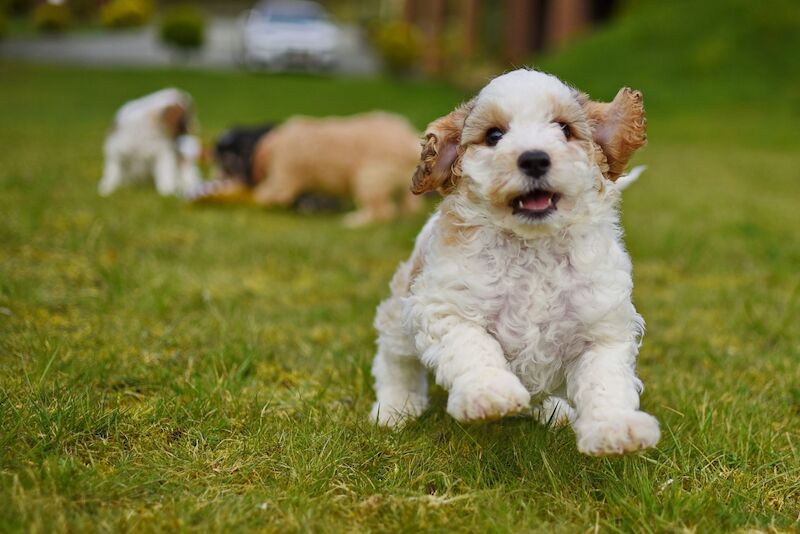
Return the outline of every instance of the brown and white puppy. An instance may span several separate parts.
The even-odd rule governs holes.
[[[196,165],[199,154],[196,149],[197,141],[186,136],[193,121],[192,100],[188,93],[172,88],[167,88],[129,102],[122,106],[115,115],[113,126],[104,143],[105,162],[103,175],[98,187],[99,195],[108,196],[122,185],[152,177],[159,193],[163,195],[179,194],[195,186],[201,179]]]
[[[260,183],[254,192],[255,201],[264,206],[290,206],[301,193],[308,192],[352,197],[357,207],[356,211],[345,216],[345,225],[357,226],[394,217],[398,210],[393,197],[400,196],[402,209],[415,211],[421,202],[408,191],[408,179],[413,173],[419,158],[419,136],[407,120],[398,115],[382,112],[371,112],[350,117],[335,117],[323,118],[295,117],[274,129],[260,141],[255,151],[253,170],[256,181]]]
[[[572,423],[580,451],[589,454],[623,453],[654,446],[661,437],[657,420],[639,409],[639,396],[643,388],[635,367],[644,322],[632,303],[631,261],[623,245],[618,210],[621,195],[616,183],[634,152],[645,143],[645,120],[641,93],[624,88],[611,103],[597,103],[549,74],[522,69],[495,78],[472,100],[428,126],[419,166],[413,178],[413,192],[440,191],[445,197],[420,234],[410,259],[399,267],[392,282],[392,294],[377,310],[378,349],[373,366],[377,398],[370,418],[382,425],[395,426],[421,414],[427,405],[427,372],[432,370],[437,383],[449,391],[447,412],[459,421],[489,420],[528,410],[534,400],[534,412],[543,423]]]

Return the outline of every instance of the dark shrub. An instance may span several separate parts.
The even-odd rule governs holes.
[[[92,17],[98,9],[98,0],[67,0],[66,2],[72,14],[76,17],[86,19]]]
[[[38,2],[35,0],[0,0],[0,11],[14,15],[21,15],[31,12]]]
[[[203,45],[205,38],[205,28],[206,24],[204,12],[192,5],[181,5],[170,9],[165,13],[160,26],[160,35],[163,42],[169,45],[185,50],[196,49]]]

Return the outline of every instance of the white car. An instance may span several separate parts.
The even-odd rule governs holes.
[[[338,51],[341,38],[341,31],[329,18],[324,8],[315,2],[298,0],[272,0],[259,3],[243,16],[242,31],[242,63],[249,68],[263,67],[271,69],[279,69],[297,67],[320,69],[329,69],[335,66],[339,57]]]

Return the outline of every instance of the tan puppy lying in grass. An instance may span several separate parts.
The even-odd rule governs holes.
[[[322,118],[298,117],[290,119],[260,140],[254,152],[253,171],[257,186],[253,193],[255,201],[262,206],[287,206],[292,204],[301,193],[309,192],[352,197],[358,209],[345,217],[345,226],[359,226],[374,221],[391,219],[398,213],[398,206],[406,211],[415,211],[421,203],[409,190],[409,179],[413,174],[419,158],[420,143],[418,134],[404,117],[384,112],[371,112],[350,117],[336,117]]]

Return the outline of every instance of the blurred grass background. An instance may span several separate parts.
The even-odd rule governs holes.
[[[351,232],[340,228],[338,215],[306,216],[284,211],[191,208],[144,187],[124,190],[106,200],[94,195],[101,168],[101,142],[114,111],[124,101],[170,84],[193,93],[206,140],[231,123],[283,118],[295,113],[326,115],[382,108],[405,114],[420,128],[468,95],[444,83],[156,70],[124,71],[0,64],[0,359],[0,531],[64,531],[260,530],[271,531],[588,531],[793,531],[800,528],[800,355],[797,214],[800,209],[800,86],[797,2],[697,2],[635,2],[615,23],[554,55],[533,61],[598,98],[611,98],[622,84],[644,90],[651,142],[636,159],[650,168],[625,195],[623,218],[635,271],[635,302],[649,324],[639,367],[646,385],[643,406],[662,421],[663,438],[658,449],[631,458],[595,459],[578,455],[571,430],[547,431],[525,418],[463,427],[444,415],[445,395],[436,390],[432,408],[420,421],[395,434],[375,429],[365,420],[371,401],[372,316],[397,263],[407,255],[424,216]]]

